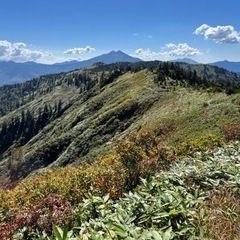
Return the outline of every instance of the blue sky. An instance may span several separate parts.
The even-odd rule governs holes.
[[[239,14],[240,0],[181,0],[164,1],[158,0],[101,0],[4,0],[0,0],[0,60],[8,61],[12,60],[20,62],[33,61],[44,63],[52,63],[75,59],[80,60],[86,59],[115,50],[121,50],[130,55],[139,57],[145,60],[169,60],[186,57],[191,58],[199,62],[208,63],[220,60],[240,61],[240,19]]]

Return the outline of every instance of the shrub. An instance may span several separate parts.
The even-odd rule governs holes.
[[[34,232],[37,230],[50,234],[52,230],[52,224],[58,224],[59,226],[63,226],[67,223],[72,223],[74,214],[70,203],[62,198],[60,195],[52,194],[47,197],[41,200],[33,207],[29,207],[22,210],[13,210],[8,213],[9,217],[13,219],[7,223],[0,225],[0,239],[11,239],[14,233],[19,230],[25,228],[25,231],[30,232]]]
[[[88,192],[90,188],[91,184],[91,179],[84,170],[69,166],[69,167],[52,170],[49,169],[38,175],[32,178],[26,179],[21,182],[13,189],[6,192],[6,196],[2,195],[6,200],[0,202],[0,210],[5,209],[5,213],[9,209],[15,208],[16,209],[35,205],[37,200],[38,201],[45,198],[50,194],[55,194],[60,195],[64,198],[71,202],[72,205],[78,202],[83,198],[84,194]]]
[[[128,136],[123,140],[117,143],[116,149],[120,157],[122,164],[127,168],[128,174],[127,185],[128,189],[132,189],[139,183],[140,177],[145,177],[149,175],[152,175],[162,170],[167,170],[174,159],[174,156],[172,152],[169,148],[162,144],[160,140],[153,134],[146,132],[139,132],[141,133],[133,134]]]
[[[122,195],[123,191],[125,190],[126,178],[126,170],[122,164],[119,157],[120,156],[110,153],[107,155],[103,156],[98,159],[87,169],[86,170],[87,175],[91,177],[92,181],[92,188],[94,192],[99,194],[102,195],[109,194],[111,198],[117,198]]]
[[[174,162],[175,158],[175,157],[172,151],[167,147],[161,144],[159,144],[155,150],[155,156],[151,157],[147,157],[141,160],[140,163],[140,175],[143,179],[144,178],[150,175],[150,176],[155,174],[159,172],[164,170],[164,171],[169,169],[172,163]]]
[[[223,139],[213,134],[209,134],[209,135],[198,137],[200,138],[196,138],[187,140],[180,144],[176,146],[174,150],[176,155],[181,156],[192,156],[197,152],[203,152],[208,150],[212,150],[217,147],[220,147],[224,145]]]
[[[118,143],[116,148],[118,153],[120,157],[120,160],[123,165],[126,169],[127,173],[127,177],[126,184],[128,189],[132,189],[133,188],[138,184],[140,176],[140,172],[139,165],[140,161],[146,156],[144,152],[141,148],[142,147],[137,146],[135,142],[133,142],[128,139],[125,140]]]

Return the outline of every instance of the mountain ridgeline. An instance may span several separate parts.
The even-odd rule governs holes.
[[[238,93],[240,84],[240,76],[221,68],[205,65],[192,65],[179,63],[152,61],[154,62],[138,62],[134,63],[124,62],[109,64],[97,63],[88,68],[64,73],[45,75],[20,84],[7,85],[0,88],[0,182],[17,181],[42,168],[57,166],[64,166],[68,164],[79,164],[83,161],[92,162],[100,155],[113,148],[113,143],[127,134],[141,130],[150,130],[170,141],[182,141],[184,137],[177,124],[184,126],[192,118],[192,125],[199,125],[198,111],[211,111],[213,107],[206,110],[210,103],[209,95],[218,96],[222,93],[222,104],[224,104],[224,98]],[[229,111],[233,112],[229,116],[239,119],[239,100],[234,99],[229,107]],[[223,118],[217,117],[211,112],[210,117],[216,119],[216,125],[220,125],[229,120],[227,115]],[[189,107],[194,104],[196,115],[192,116],[193,110]],[[205,131],[204,127],[207,123],[201,122],[201,131]],[[200,121],[211,121],[205,118]],[[176,109],[177,103],[182,104]],[[201,99],[197,100],[202,92]]]
[[[39,76],[47,74],[51,74],[70,71],[83,68],[88,67],[95,63],[100,62],[107,64],[110,64],[116,62],[137,62],[142,60],[132,57],[120,51],[112,51],[110,52],[87,60],[79,61],[67,61],[62,63],[48,64],[42,64],[34,62],[17,63],[12,61],[6,62],[0,62],[0,86],[8,84],[12,84],[24,82],[33,78],[39,77]]]

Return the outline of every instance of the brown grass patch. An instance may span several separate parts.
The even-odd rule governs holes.
[[[208,238],[216,240],[227,240],[240,239],[240,196],[231,189],[226,188],[222,188],[212,192],[208,201],[205,209],[207,216],[207,221],[206,219]]]

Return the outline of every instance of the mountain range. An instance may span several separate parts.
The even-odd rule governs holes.
[[[240,73],[240,62],[234,62],[225,60],[223,61],[219,61],[211,63],[206,64],[209,65],[216,66],[222,68],[223,68],[229,71],[237,73]],[[199,64],[199,63],[189,58],[181,58],[183,59],[177,59],[172,61],[175,62],[182,62],[190,64]]]
[[[209,63],[209,65],[211,65],[227,69],[228,70],[233,72],[240,73],[240,62],[233,62],[225,60],[224,61],[220,61],[212,63]]]
[[[101,55],[87,60],[81,61],[69,61],[61,63],[57,63],[49,65],[50,64],[42,64],[34,62],[17,63],[12,61],[5,62],[5,61],[0,62],[0,86],[2,85],[18,83],[22,82],[38,77],[42,75],[58,73],[71,71],[77,69],[81,69],[90,66],[95,63],[100,62],[107,64],[118,62],[137,62],[142,60],[132,57],[126,54],[121,51],[111,51],[110,53]]]
[[[180,58],[182,59],[176,59],[171,61],[174,62],[182,62],[190,64],[197,64],[199,63],[189,58]]]
[[[107,64],[118,62],[138,62],[143,60],[130,56],[121,51],[111,51],[110,53],[104,54],[87,60],[79,61],[68,61],[60,63],[50,64],[43,64],[32,62],[19,63],[11,61],[6,62],[4,61],[0,62],[0,86],[2,85],[19,83],[41,76],[41,75],[52,74],[71,71],[77,69],[81,69],[90,66],[95,63],[100,62]],[[233,72],[240,73],[240,62],[230,62],[226,60],[224,61],[215,62],[213,63],[209,63],[209,65],[220,67],[228,70]],[[189,58],[184,58],[180,59],[173,60],[173,62],[182,62],[190,64],[199,64],[199,63]]]

